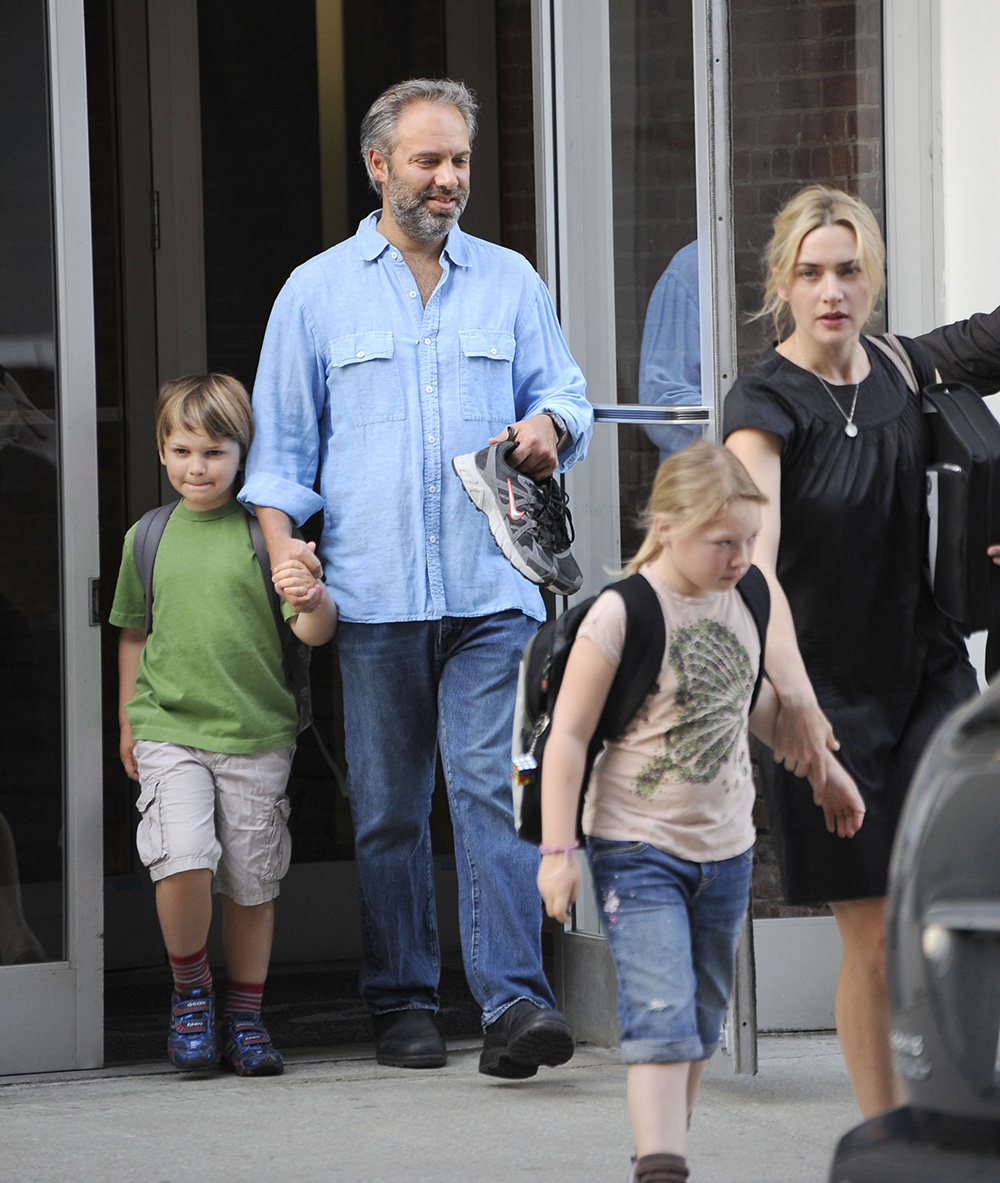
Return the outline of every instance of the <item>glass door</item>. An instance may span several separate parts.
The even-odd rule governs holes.
[[[96,622],[92,617],[96,562],[96,461],[82,11],[72,0],[10,0],[0,8],[0,42],[5,48],[5,68],[0,77],[0,153],[6,178],[0,194],[0,235],[5,272],[0,291],[0,872],[0,1011],[4,1016],[0,1073],[99,1065],[102,1053],[100,914],[100,688]]]

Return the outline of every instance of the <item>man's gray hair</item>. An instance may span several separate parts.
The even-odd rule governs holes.
[[[375,148],[388,161],[398,141],[398,122],[405,108],[415,102],[424,101],[439,105],[453,105],[459,110],[467,127],[470,145],[474,142],[477,130],[477,115],[479,104],[472,90],[461,82],[448,79],[416,78],[398,83],[384,91],[371,106],[362,121],[360,131],[361,152],[372,188],[381,195],[381,185],[374,177],[369,161],[369,150]]]

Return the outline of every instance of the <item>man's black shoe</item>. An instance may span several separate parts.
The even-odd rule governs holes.
[[[569,1023],[559,1011],[552,1008],[541,1008],[526,1000],[521,1000],[510,1007],[486,1029],[479,1067],[479,1073],[509,1079],[523,1079],[535,1075],[540,1065],[553,1067],[567,1062],[574,1053],[575,1043]]]
[[[447,1059],[447,1052],[444,1042],[433,1021],[432,1013],[426,1009],[413,1009],[385,1013],[372,1016],[375,1038],[377,1064],[388,1066],[414,1068],[433,1068],[445,1066]]]

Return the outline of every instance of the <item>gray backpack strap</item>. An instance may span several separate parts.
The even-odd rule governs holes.
[[[145,605],[145,630],[148,635],[152,630],[152,577],[157,549],[166,524],[175,507],[179,504],[179,499],[155,508],[144,514],[137,524],[133,538],[133,558],[144,589]]]
[[[263,534],[259,521],[255,515],[247,513],[248,526],[255,554],[261,571],[273,617],[280,636],[285,638],[285,623],[282,613],[280,596],[271,579],[270,566],[270,561]]]
[[[893,334],[887,333],[880,337],[866,335],[866,340],[877,348],[892,361],[901,374],[907,386],[912,393],[917,394],[919,389],[918,382],[911,358],[899,338]]]

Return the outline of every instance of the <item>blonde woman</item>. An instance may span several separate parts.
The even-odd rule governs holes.
[[[924,574],[926,526],[924,488],[928,441],[920,406],[890,361],[861,334],[884,285],[884,245],[873,214],[862,202],[838,190],[813,185],[799,192],[777,215],[766,257],[765,313],[773,315],[778,343],[735,385],[725,404],[725,441],[767,495],[756,558],[770,585],[773,606],[765,662],[780,704],[773,761],[760,760],[772,833],[789,903],[829,903],[841,933],[844,957],[836,995],[837,1029],[856,1098],[865,1117],[897,1104],[903,1098],[891,1058],[885,948],[885,898],[890,851],[904,795],[921,752],[938,722],[978,689],[960,632],[936,609]],[[811,795],[797,778],[807,773],[821,782],[830,752],[837,750],[866,802],[865,826],[852,843],[837,843],[810,816]],[[921,385],[935,381],[934,367],[918,344],[905,340]]]

